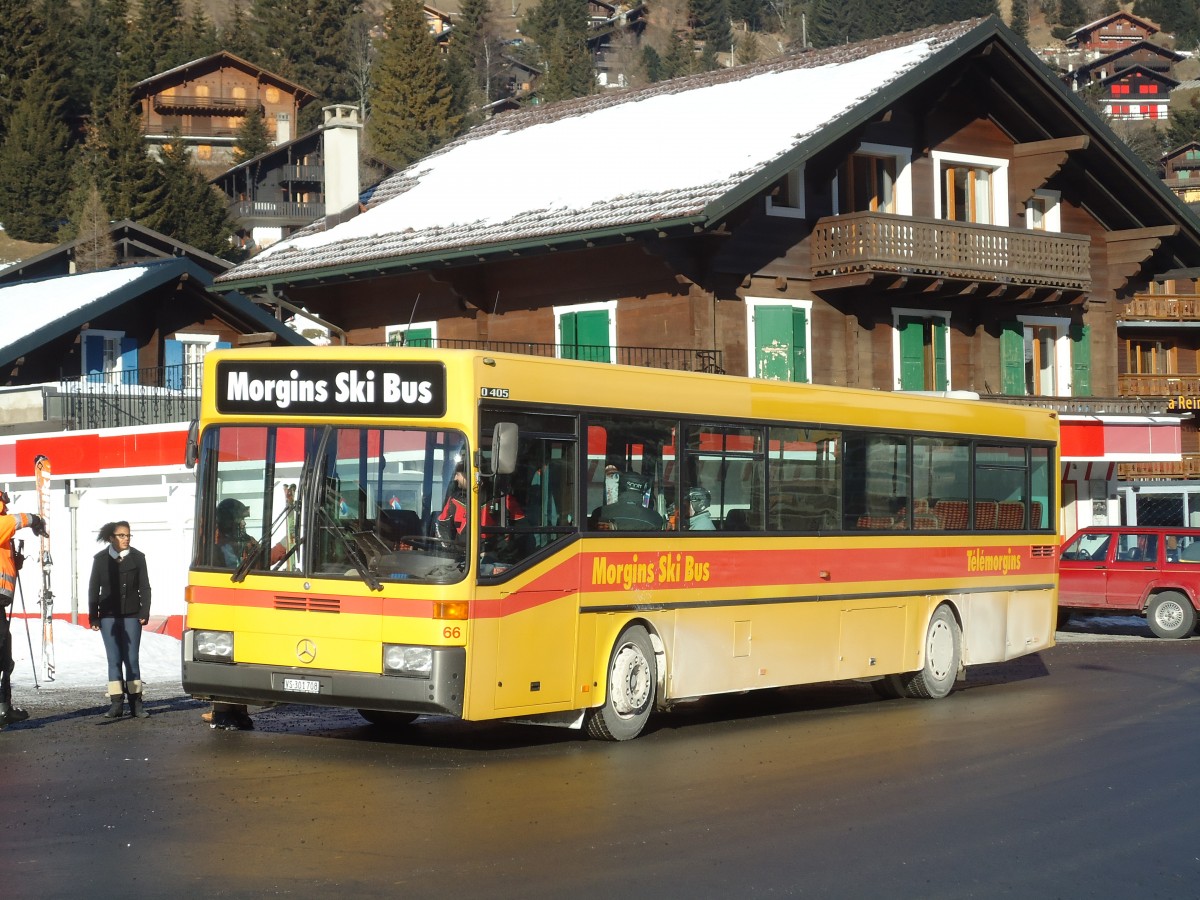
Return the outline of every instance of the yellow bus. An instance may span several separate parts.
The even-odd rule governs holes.
[[[1058,422],[1050,411],[962,399],[861,390],[473,351],[344,347],[215,351],[205,358],[202,412],[188,450],[198,475],[196,529],[183,648],[183,688],[198,699],[266,705],[286,702],[355,708],[371,723],[402,726],[420,715],[517,720],[584,728],[593,737],[622,741],[639,735],[652,713],[707,695],[838,680],[868,680],[885,696],[945,697],[968,665],[1005,660],[1052,646],[1056,615]]]

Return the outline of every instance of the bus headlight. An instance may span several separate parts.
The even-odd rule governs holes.
[[[410,677],[429,678],[432,670],[433,654],[432,648],[405,645],[385,644],[383,648],[383,673]]]
[[[233,633],[223,631],[195,631],[193,637],[193,642],[195,657],[201,660],[217,662],[233,662]]]

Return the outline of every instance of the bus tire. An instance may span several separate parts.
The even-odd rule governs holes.
[[[358,709],[360,715],[370,724],[381,728],[398,729],[410,725],[418,717],[414,714],[366,709]]]
[[[593,738],[612,741],[630,740],[638,736],[647,722],[654,705],[657,682],[656,658],[648,633],[641,625],[630,625],[624,629],[614,645],[607,671],[606,698],[604,704],[588,712],[586,722],[587,734]]]
[[[1176,639],[1188,636],[1196,625],[1196,612],[1187,596],[1177,591],[1164,591],[1153,596],[1146,607],[1146,616],[1149,627],[1156,636],[1166,639]]]
[[[871,686],[878,697],[885,700],[899,699],[906,696],[905,686],[899,675],[887,675],[872,681]]]
[[[944,604],[936,609],[930,619],[924,644],[924,663],[919,671],[901,676],[908,696],[925,699],[940,699],[948,695],[954,686],[961,660],[961,631],[950,607]]]

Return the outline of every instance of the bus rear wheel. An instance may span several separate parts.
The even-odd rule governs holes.
[[[632,624],[622,632],[613,649],[608,669],[605,701],[603,705],[588,712],[586,725],[587,733],[593,738],[612,741],[630,740],[640,734],[648,720],[654,705],[657,681],[656,659],[649,635],[643,627]]]
[[[418,717],[414,714],[366,709],[358,709],[360,715],[371,724],[378,727],[392,729],[402,728],[411,724]]]
[[[924,663],[919,671],[901,676],[907,696],[925,699],[941,699],[950,693],[956,680],[961,658],[961,633],[956,619],[948,606],[942,605],[935,610],[928,625],[924,646]]]
[[[1196,625],[1196,612],[1187,596],[1177,591],[1165,591],[1154,596],[1147,605],[1146,614],[1148,625],[1156,636],[1167,639],[1176,639],[1188,636]]]

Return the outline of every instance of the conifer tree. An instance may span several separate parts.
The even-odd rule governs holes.
[[[182,242],[214,255],[229,254],[232,247],[230,239],[233,233],[224,196],[211,186],[195,164],[180,134],[176,132],[162,148],[160,166],[161,175],[165,188],[162,202],[151,211],[145,222],[148,226]]]
[[[111,220],[95,183],[91,182],[87,185],[82,203],[71,220],[71,230],[78,240],[74,249],[75,272],[83,272],[107,269],[116,263],[116,253],[111,233]]]
[[[732,37],[729,24],[730,13],[728,0],[690,0],[689,4],[692,22],[694,22],[694,37],[705,42],[706,45],[712,44],[712,53],[731,51]]]
[[[739,65],[749,64],[759,61],[763,56],[761,44],[754,31],[745,31],[736,42],[735,62]]]
[[[201,6],[195,5],[182,30],[180,41],[181,53],[185,62],[206,57],[224,49],[218,31]]]
[[[35,11],[33,3],[28,0],[0,0],[0,140],[7,133],[9,121],[20,101],[22,87],[38,65],[39,54],[46,31],[45,23]]]
[[[379,49],[374,72],[370,119],[367,124],[368,139],[373,150],[379,156],[401,168],[426,155],[456,135],[462,121],[453,114],[451,92],[435,41],[425,25],[421,4],[414,0],[392,0],[385,19],[385,37]]]
[[[238,128],[232,155],[235,165],[240,164],[265,152],[272,147],[262,110],[257,108],[251,110],[244,118]]]
[[[474,106],[486,104],[497,97],[494,83],[501,54],[501,46],[493,9],[490,0],[461,0],[459,16],[455,20],[455,28],[449,51],[452,60],[457,60],[469,75],[470,88],[476,96]]]
[[[1072,30],[1084,24],[1089,20],[1080,0],[1060,0],[1059,7],[1059,22],[1064,26]]]
[[[163,199],[164,187],[158,167],[147,152],[136,104],[131,101],[128,86],[121,82],[113,95],[94,107],[92,118],[95,125],[89,132],[81,163],[95,179],[105,205],[114,218],[145,222]]]
[[[184,41],[185,26],[181,0],[142,0],[130,28],[129,45],[130,49],[128,64],[125,68],[127,75],[135,82],[167,70],[188,61],[188,49]]]
[[[646,44],[643,50],[643,65],[649,82],[654,83],[668,77],[665,73],[665,68],[662,58],[652,45]]]
[[[683,32],[676,30],[671,33],[666,54],[662,61],[662,69],[663,79],[669,79],[690,74],[696,69],[696,62],[692,47],[690,36],[685,36]]]
[[[11,116],[9,130],[0,147],[0,221],[13,239],[40,242],[53,241],[60,223],[66,212],[63,206],[70,189],[69,171],[70,133],[62,117],[65,100],[56,94],[56,84],[39,68],[24,83],[22,96]]]
[[[97,98],[111,96],[121,76],[121,62],[126,53],[127,15],[127,0],[83,0],[77,25],[78,69],[77,95],[90,103]]]
[[[1012,0],[1011,9],[1011,20],[1010,25],[1012,29],[1023,41],[1028,42],[1029,19],[1028,0]]]
[[[544,100],[551,101],[587,95],[595,89],[595,78],[591,55],[587,45],[587,11],[586,0],[541,0],[526,16],[522,26],[523,33],[529,35],[539,48],[545,73],[540,84],[539,93]]]
[[[1190,142],[1200,140],[1200,99],[1193,95],[1189,103],[1172,107],[1166,134],[1166,142],[1168,150],[1173,150]]]

